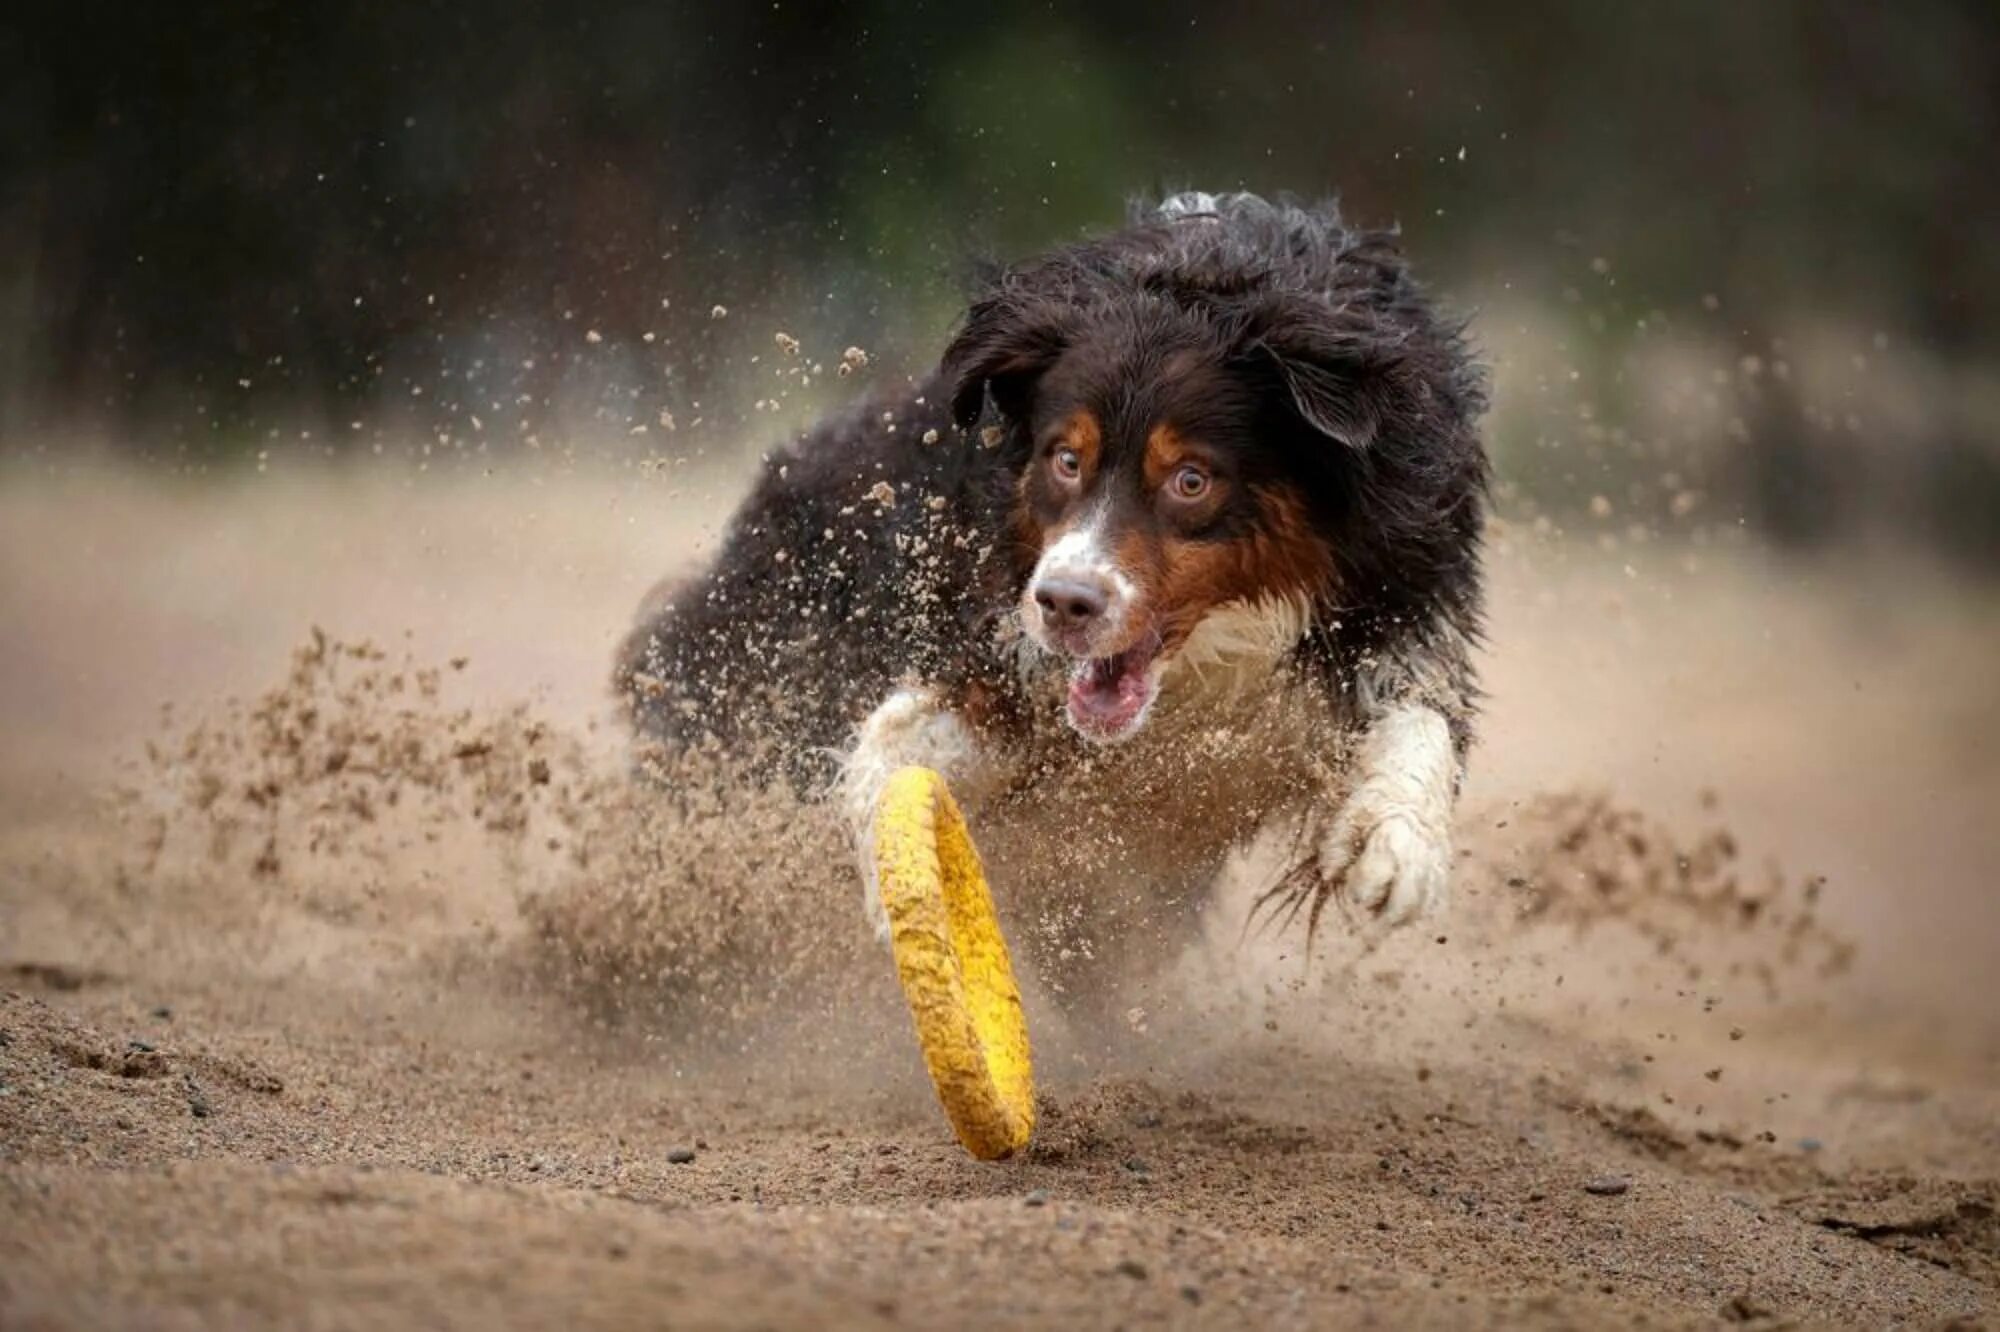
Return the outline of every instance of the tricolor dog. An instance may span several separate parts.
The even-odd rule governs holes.
[[[1334,902],[1357,922],[1403,922],[1443,902],[1450,884],[1452,808],[1473,726],[1487,458],[1478,432],[1486,385],[1457,325],[1438,314],[1412,279],[1393,235],[1349,229],[1333,207],[1186,193],[1140,210],[1125,228],[989,274],[934,373],[816,429],[770,458],[709,568],[648,609],[626,645],[617,678],[639,729],[658,745],[738,752],[846,811],[864,868],[873,800],[889,772],[912,762],[939,768],[965,805],[1003,912],[1028,913],[1029,952],[1078,967],[1156,917],[1198,902],[1232,848],[1271,828],[1293,849],[1265,904],[1310,931]],[[1029,900],[1058,880],[1059,901]]]

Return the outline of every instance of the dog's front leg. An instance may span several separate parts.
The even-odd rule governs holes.
[[[903,766],[920,765],[939,771],[963,798],[977,793],[994,768],[974,730],[931,689],[912,685],[890,694],[859,727],[854,745],[845,758],[839,780],[839,793],[860,863],[866,915],[880,939],[888,939],[888,922],[881,903],[873,850],[873,821],[879,798],[890,776]]]
[[[1350,767],[1355,779],[1343,805],[1321,836],[1315,853],[1319,893],[1336,893],[1354,916],[1387,924],[1403,923],[1442,906],[1449,896],[1452,851],[1452,815],[1461,762],[1444,715],[1419,701],[1392,705],[1370,720],[1361,735]]]

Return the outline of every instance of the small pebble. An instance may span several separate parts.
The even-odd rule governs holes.
[[[1747,1293],[1734,1296],[1722,1306],[1721,1314],[1726,1321],[1738,1323],[1747,1323],[1775,1317],[1773,1311],[1756,1300]]]
[[[1148,1275],[1148,1270],[1142,1263],[1135,1259],[1128,1258],[1121,1261],[1116,1268],[1117,1273],[1131,1278],[1135,1280],[1145,1280]]]
[[[687,1164],[696,1161],[696,1150],[686,1147],[677,1147],[669,1150],[666,1155],[667,1162],[674,1164]]]
[[[1031,1191],[1023,1197],[1024,1206],[1032,1208],[1038,1208],[1046,1206],[1049,1200],[1048,1192],[1039,1188]]]
[[[1621,1176],[1605,1176],[1593,1179],[1583,1185],[1585,1192],[1598,1196],[1617,1196],[1625,1194],[1630,1188],[1630,1180]]]

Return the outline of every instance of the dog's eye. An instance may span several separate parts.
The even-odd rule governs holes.
[[[1192,464],[1178,469],[1169,481],[1169,491],[1175,498],[1185,501],[1199,500],[1207,493],[1211,485],[1211,480],[1207,473]]]
[[[1076,450],[1064,447],[1055,450],[1051,456],[1053,469],[1057,476],[1065,480],[1076,480],[1081,475],[1081,456]]]

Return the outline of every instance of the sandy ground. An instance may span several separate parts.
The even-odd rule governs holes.
[[[1241,932],[1226,895],[1200,948],[1159,962],[1109,1031],[1034,1004],[1045,1122],[1025,1159],[986,1166],[959,1152],[928,1092],[883,957],[857,945],[853,900],[803,823],[704,841],[663,837],[617,788],[617,734],[602,722],[608,652],[648,583],[698,550],[727,508],[728,480],[649,474],[285,473],[206,484],[83,469],[0,479],[0,1021],[0,1322],[8,1326],[1240,1325],[1984,1325],[2000,1306],[2000,1007],[1989,972],[1999,949],[2000,601],[1881,555],[1792,568],[1748,550],[1503,538],[1496,553],[1490,720],[1464,809],[1465,857],[1454,914],[1367,955]]]

